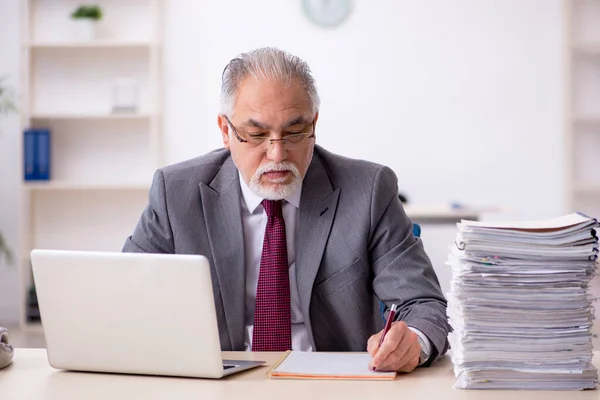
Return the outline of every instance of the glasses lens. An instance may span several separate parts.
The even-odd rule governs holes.
[[[248,150],[253,151],[268,151],[271,147],[275,146],[277,142],[281,142],[284,147],[289,150],[293,150],[304,146],[308,144],[310,140],[307,134],[288,135],[284,140],[275,140],[264,137],[254,137],[250,136],[246,137],[241,137],[246,141],[244,144]]]
[[[301,134],[297,134],[295,135],[291,135],[287,137],[287,142],[290,144],[298,144],[304,140],[306,136],[307,135]]]
[[[268,142],[268,139],[264,137],[253,137],[251,136],[244,140],[246,140],[248,144],[249,145],[254,147],[263,145],[266,142]]]

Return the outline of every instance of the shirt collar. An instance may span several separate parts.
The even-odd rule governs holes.
[[[253,214],[258,206],[261,205],[263,198],[256,194],[250,189],[241,175],[238,170],[240,184],[243,198],[248,209],[251,214]],[[302,188],[302,184],[300,184],[297,189],[284,199],[285,200],[297,208],[299,208],[300,201]]]

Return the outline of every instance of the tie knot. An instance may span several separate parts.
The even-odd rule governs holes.
[[[275,217],[282,218],[282,200],[269,200],[265,199],[261,202],[266,212],[268,217]]]

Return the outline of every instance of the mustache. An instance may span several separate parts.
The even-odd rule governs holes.
[[[299,172],[295,165],[291,163],[283,161],[285,162],[277,163],[271,162],[267,164],[260,166],[255,173],[255,176],[259,176],[265,173],[272,172],[279,172],[288,171],[292,172],[294,176],[299,176]]]

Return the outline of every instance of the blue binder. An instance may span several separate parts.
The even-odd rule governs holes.
[[[25,181],[31,181],[50,180],[51,162],[51,146],[50,133],[49,129],[27,129],[24,133],[24,177]]]
[[[36,143],[36,134],[35,130],[27,129],[24,133],[24,177],[25,181],[30,181],[36,179],[35,165]]]
[[[37,137],[36,155],[37,169],[37,180],[50,180],[51,154],[51,150],[50,133],[49,129],[36,129]]]

